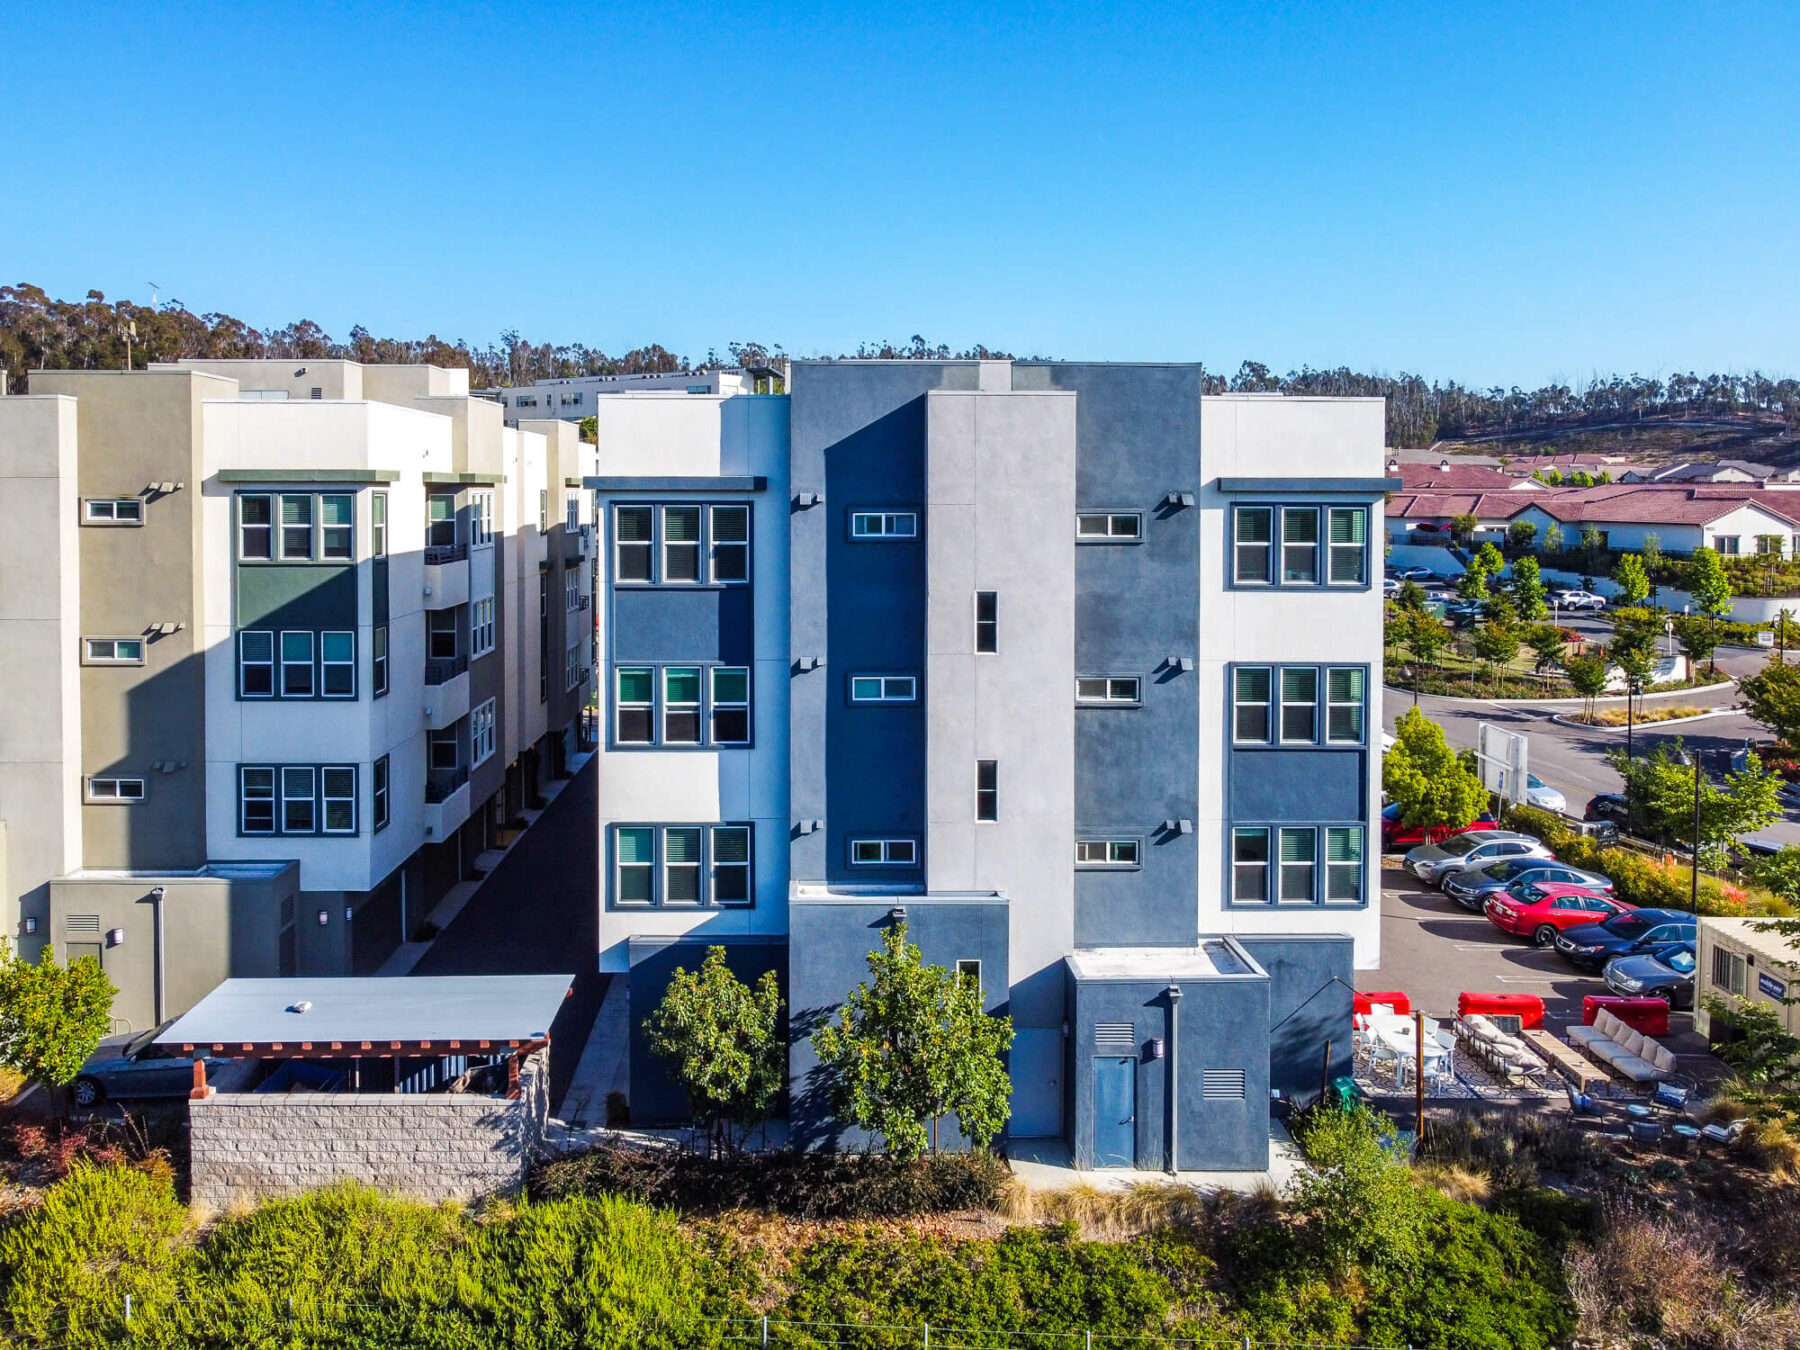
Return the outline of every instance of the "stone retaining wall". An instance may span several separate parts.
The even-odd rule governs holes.
[[[470,1094],[220,1094],[189,1102],[192,1200],[213,1208],[290,1194],[349,1179],[426,1201],[467,1200],[521,1189],[529,1162],[542,1150],[548,1114],[548,1066],[540,1051],[521,1068],[519,1097],[515,1100]]]

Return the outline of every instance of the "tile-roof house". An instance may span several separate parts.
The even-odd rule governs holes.
[[[1745,461],[1685,461],[1652,469],[1640,469],[1625,477],[1622,481],[1648,483],[1698,483],[1751,484],[1765,479],[1775,472],[1771,466],[1755,464]]]
[[[1543,490],[1544,485],[1528,477],[1519,477],[1496,468],[1467,464],[1458,465],[1446,460],[1438,464],[1390,464],[1390,473],[1398,473],[1406,492],[1446,492],[1529,491]]]
[[[1514,514],[1515,519],[1536,522],[1540,541],[1553,521],[1567,540],[1591,525],[1599,529],[1610,548],[1632,551],[1642,549],[1646,535],[1655,534],[1664,552],[1682,554],[1706,544],[1729,556],[1764,551],[1759,539],[1775,541],[1765,547],[1792,558],[1800,541],[1800,494],[1749,487],[1626,483],[1558,491],[1534,497]]]

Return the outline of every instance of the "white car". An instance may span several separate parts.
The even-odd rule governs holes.
[[[1562,609],[1575,610],[1603,610],[1607,603],[1604,597],[1588,591],[1577,589],[1569,589],[1555,593],[1554,598],[1557,605]]]
[[[1526,796],[1528,804],[1535,808],[1560,815],[1566,813],[1567,801],[1563,792],[1547,784],[1535,775],[1528,773],[1527,790]]]
[[[1384,596],[1390,597],[1400,595],[1404,584],[1392,578],[1384,578],[1382,584],[1382,591]]]

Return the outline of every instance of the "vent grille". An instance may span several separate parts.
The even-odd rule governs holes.
[[[1094,1044],[1099,1048],[1133,1051],[1137,1048],[1133,1023],[1097,1023],[1095,1027]]]
[[[295,923],[296,911],[296,901],[294,896],[290,895],[282,899],[280,907],[280,922],[283,927],[291,926]]]
[[[1240,1069],[1207,1069],[1202,1071],[1202,1098],[1207,1101],[1244,1100],[1246,1090],[1245,1070]]]
[[[66,930],[70,932],[95,933],[100,932],[100,919],[98,915],[86,914],[68,914],[66,918]]]

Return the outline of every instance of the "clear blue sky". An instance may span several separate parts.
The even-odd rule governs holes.
[[[0,40],[0,99],[10,131],[0,186],[0,280],[149,300],[149,279],[196,310],[224,310],[263,327],[309,316],[340,337],[358,322],[378,333],[490,340],[503,329],[617,350],[656,340],[694,358],[735,338],[779,342],[801,356],[912,336],[1064,357],[1340,365],[1504,384],[1676,368],[1800,371],[1800,100],[1791,5],[1521,4],[856,4],[548,6],[53,4],[9,5]]]

